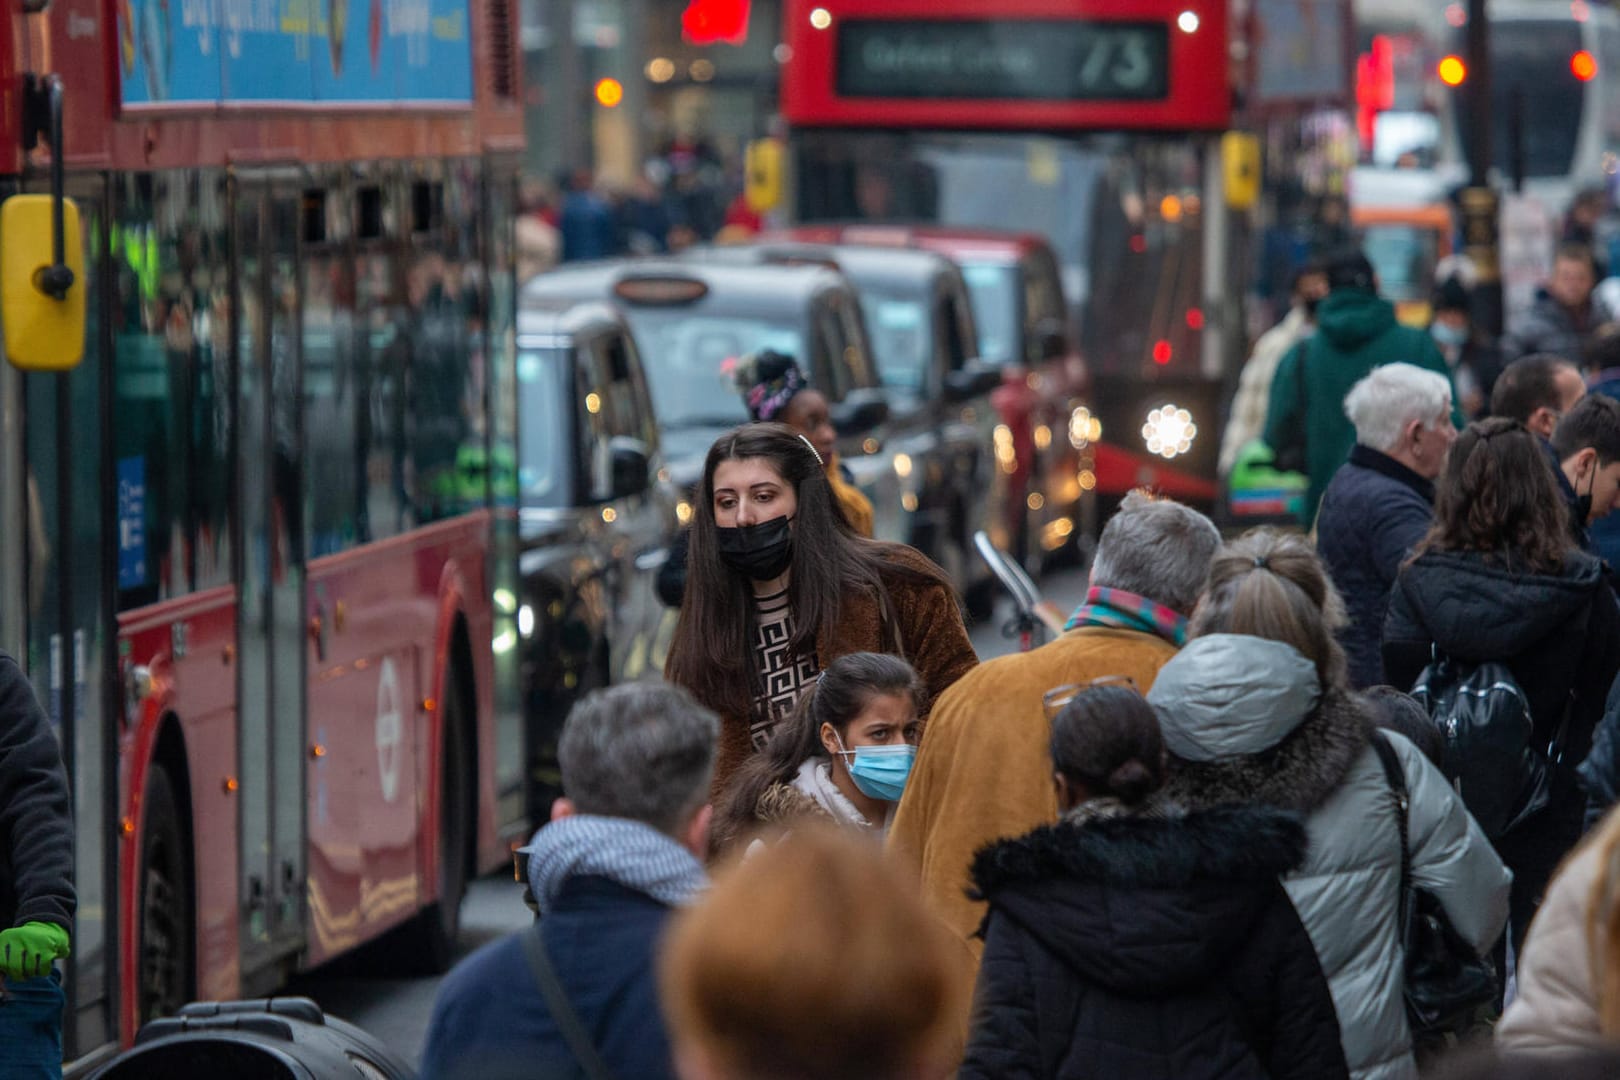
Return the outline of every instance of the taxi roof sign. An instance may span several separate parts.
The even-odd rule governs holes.
[[[709,291],[707,284],[695,278],[664,276],[635,276],[622,279],[614,285],[613,292],[616,297],[631,303],[651,306],[658,305],[672,306],[693,303],[705,296]]]

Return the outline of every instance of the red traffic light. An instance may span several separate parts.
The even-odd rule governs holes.
[[[1598,69],[1597,62],[1591,53],[1585,50],[1579,50],[1572,55],[1570,61],[1570,71],[1578,81],[1589,81],[1596,76]]]
[[[746,41],[750,9],[750,0],[690,0],[682,16],[682,36],[689,43],[699,45],[722,43],[741,45]]]

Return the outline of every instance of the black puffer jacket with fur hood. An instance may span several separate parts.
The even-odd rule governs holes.
[[[987,847],[974,859],[973,878],[989,905],[972,1032],[961,1078],[1065,1078],[1130,1077],[1134,1080],[1329,1080],[1348,1076],[1329,988],[1311,943],[1278,878],[1305,860],[1306,832],[1297,817],[1262,807],[1228,807],[1163,818],[1125,816],[1079,824],[1069,820]]]

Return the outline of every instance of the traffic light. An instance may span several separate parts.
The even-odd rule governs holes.
[[[746,41],[751,0],[690,0],[682,16],[682,37],[693,45],[709,45],[719,43],[742,45]]]

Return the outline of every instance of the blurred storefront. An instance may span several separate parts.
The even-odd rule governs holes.
[[[691,0],[522,0],[522,41],[526,67],[529,172],[551,178],[566,170],[587,166],[609,185],[629,185],[652,160],[674,169],[696,159],[733,177],[738,172],[746,142],[766,132],[776,111],[781,60],[780,6],[777,0],[718,0],[727,9],[746,10],[746,33],[735,43],[695,44],[683,35],[683,14],[690,21]]]

